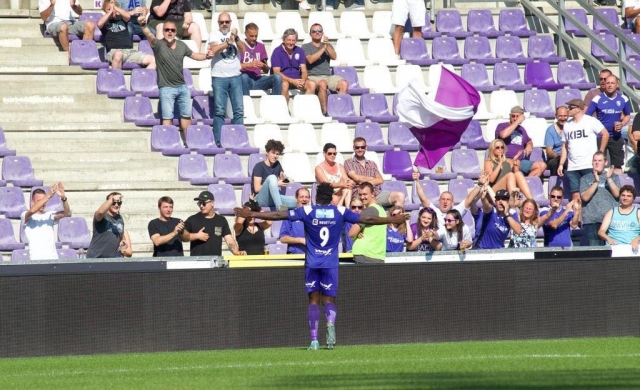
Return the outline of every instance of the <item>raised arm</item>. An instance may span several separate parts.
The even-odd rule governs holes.
[[[246,251],[239,251],[237,243],[231,234],[227,234],[229,235],[224,236],[224,239],[228,247],[228,248],[234,255],[239,256],[243,256],[247,254]]]
[[[63,184],[60,182],[58,183],[57,184],[57,190],[56,192],[59,196],[63,205],[63,211],[59,212],[57,212],[54,216],[54,220],[57,221],[63,218],[71,216],[71,211],[67,199]]]
[[[171,2],[171,0],[164,0],[161,4],[152,8],[152,9],[156,16],[161,17],[163,17],[166,13],[168,9]]]
[[[108,210],[113,204],[115,202],[119,202],[123,199],[121,195],[110,195],[100,206],[94,215],[97,221],[101,221],[104,217]]]
[[[416,193],[418,196],[423,207],[429,207],[432,205],[432,201],[428,198],[427,197],[422,187],[419,182],[419,178],[420,176],[419,172],[414,171],[412,175],[412,177],[414,180],[414,185],[416,189]]]
[[[252,218],[250,217],[273,221],[274,220],[284,220],[288,219],[288,211],[263,212],[254,212],[247,208],[234,208],[234,213],[238,216],[244,218]]]
[[[146,18],[144,15],[142,15],[138,17],[138,22],[141,27],[141,29],[143,33],[149,42],[151,47],[155,47],[158,41],[156,37],[150,30],[147,25]]]

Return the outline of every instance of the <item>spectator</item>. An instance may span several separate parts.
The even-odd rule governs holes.
[[[580,193],[581,199],[584,205],[583,224],[583,234],[581,241],[581,246],[599,246],[605,244],[598,235],[604,217],[607,212],[617,205],[616,199],[620,196],[620,181],[618,175],[614,173],[614,169],[611,168],[605,171],[607,161],[603,152],[597,152],[593,155],[592,164],[592,175],[586,175],[581,178],[580,183]]]
[[[414,239],[408,246],[408,251],[413,251],[430,252],[439,250],[442,248],[442,244],[439,240],[438,227],[438,219],[435,210],[430,207],[425,207],[420,210],[417,223],[411,224],[411,231]]]
[[[21,217],[21,221],[24,226],[24,232],[27,239],[30,260],[45,260],[58,259],[58,255],[55,247],[56,237],[54,231],[54,225],[62,218],[71,216],[70,208],[65,193],[63,183],[54,183],[50,188],[49,192],[45,192],[43,189],[34,189],[31,195],[31,199],[30,208],[22,213]],[[63,206],[63,211],[59,212],[49,211],[45,211],[47,203],[57,193],[61,199]]]
[[[311,42],[302,45],[302,49],[306,57],[306,61],[308,69],[308,78],[317,84],[317,92],[323,114],[327,116],[327,108],[328,90],[342,94],[346,94],[348,90],[348,82],[339,76],[331,74],[330,61],[337,58],[335,50],[329,42],[329,38],[323,34],[323,29],[320,24],[316,23],[310,27]]]
[[[640,141],[640,115],[636,115],[632,124],[628,127],[629,139],[630,141],[633,140],[632,144],[634,151],[634,155],[628,163],[629,168],[629,172],[634,173],[640,173],[640,157],[638,149],[638,141]]]
[[[386,251],[387,253],[404,252],[405,248],[405,243],[409,244],[413,241],[413,237],[409,221],[407,220],[400,224],[394,223],[389,223],[387,226],[387,238]],[[400,206],[392,206],[387,212],[388,217],[394,217],[399,216],[405,213],[405,210]]]
[[[127,24],[127,28],[130,35],[131,39],[133,39],[134,35],[138,35],[140,38],[144,38],[141,27],[138,22],[137,18],[141,16],[145,16],[148,11],[147,4],[146,0],[124,0],[129,2],[125,5],[123,4],[125,10],[130,14],[131,18]]]
[[[394,0],[392,6],[392,14],[391,21],[394,27],[393,34],[393,42],[396,56],[397,55],[399,59],[401,43],[404,33],[404,27],[409,18],[413,29],[412,33],[412,37],[422,39],[422,28],[425,24],[426,7],[424,0]]]
[[[528,160],[511,159],[507,159],[505,151],[506,145],[502,139],[494,139],[489,146],[488,158],[484,164],[484,171],[488,173],[488,183],[494,191],[505,190],[509,193],[513,193],[518,187],[527,199],[532,198],[529,186],[523,174],[519,169],[521,167],[521,163]]]
[[[567,103],[568,113],[571,119],[567,121],[563,129],[564,137],[564,143],[562,147],[561,155],[557,170],[558,176],[564,176],[564,165],[568,160],[567,169],[567,174],[569,181],[569,185],[573,200],[578,200],[580,197],[580,181],[583,176],[588,175],[592,172],[592,156],[598,150],[597,135],[601,135],[602,139],[599,149],[602,153],[608,142],[608,133],[600,121],[593,117],[584,115],[583,107],[584,105],[583,101],[578,99],[573,99]]]
[[[636,189],[630,185],[625,185],[620,188],[620,196],[619,205],[608,211],[605,215],[599,230],[598,235],[609,245],[632,245],[633,250],[637,252],[640,239],[640,209],[633,204],[637,193]]]
[[[612,75],[612,72],[608,69],[602,69],[599,74],[599,86],[596,88],[590,90],[585,96],[584,101],[584,106],[581,108],[586,111],[594,97],[599,95],[605,92],[606,80],[608,76]]]
[[[253,217],[245,218],[240,216],[236,216],[234,226],[234,230],[239,250],[246,252],[247,255],[261,255],[265,254],[265,236],[264,231],[273,225],[271,221],[267,221],[257,222]],[[245,203],[245,207],[249,208],[253,211],[261,211],[259,205],[251,198],[249,202]]]
[[[127,27],[132,22],[130,14],[125,10],[120,8],[118,2],[114,0],[106,0],[102,7],[104,14],[97,22],[97,26],[102,32],[104,43],[107,49],[107,59],[113,69],[121,69],[124,62],[133,63],[145,66],[150,69],[156,69],[155,56],[133,49],[133,41]]]
[[[316,83],[308,79],[308,74],[306,66],[306,60],[304,51],[296,45],[298,38],[298,34],[293,28],[285,30],[283,37],[283,43],[274,49],[271,58],[272,72],[282,78],[282,85],[281,92],[287,101],[289,101],[289,88],[298,89],[306,94],[311,94],[315,93],[316,87]]]
[[[359,185],[365,182],[372,183],[376,198],[376,202],[383,207],[388,207],[392,205],[397,205],[404,206],[405,196],[403,192],[396,191],[392,192],[381,190],[381,185],[384,180],[381,175],[375,162],[369,160],[365,158],[366,148],[366,140],[361,137],[356,137],[353,142],[354,157],[345,161],[344,167],[349,178],[353,181],[352,196],[358,196]]]
[[[334,190],[334,194],[332,204],[340,206],[347,206],[351,203],[353,182],[348,176],[343,165],[336,162],[337,151],[335,144],[328,143],[323,146],[324,161],[315,167],[315,176],[318,183],[329,183]]]
[[[122,236],[121,240],[119,244],[117,257],[132,257],[133,253],[131,241],[129,234],[127,230],[125,230]]]
[[[579,199],[570,201],[566,207],[562,206],[562,201],[564,197],[564,189],[560,186],[555,186],[550,190],[549,197],[550,207],[546,210],[540,212],[541,217],[550,214],[547,220],[543,225],[544,239],[544,247],[573,247],[571,236],[571,229],[577,229],[580,224],[582,207]]]
[[[605,145],[610,157],[611,163],[615,168],[615,172],[619,174],[623,172],[621,167],[624,165],[624,138],[622,132],[630,120],[630,102],[628,98],[617,91],[619,86],[619,80],[615,75],[611,75],[606,78],[605,85],[605,91],[601,94],[593,98],[586,111],[586,115],[590,116],[595,113],[598,119],[604,126],[608,132],[609,137]],[[604,140],[599,141],[604,143]]]
[[[538,228],[546,222],[551,215],[550,213],[546,213],[543,217],[539,217],[539,209],[537,203],[532,199],[526,199],[520,207],[519,222],[512,218],[508,218],[507,221],[511,229],[511,237],[509,243],[509,248],[525,248],[536,247],[537,245],[536,239]]]
[[[184,224],[184,229],[182,233],[182,241],[190,241],[190,256],[222,256],[222,239],[224,239],[229,249],[233,255],[246,255],[245,251],[240,251],[237,244],[232,235],[226,218],[216,213],[214,209],[215,204],[213,194],[208,191],[202,191],[196,199],[200,212],[187,218]]]
[[[345,6],[345,10],[352,11],[365,10],[365,7],[364,0],[354,0],[352,4],[350,6],[346,7]],[[333,10],[338,8],[340,4],[341,3],[337,0],[327,0],[326,3],[325,11],[333,11]]]
[[[224,123],[228,97],[230,99],[233,115],[232,124],[243,124],[243,92],[240,61],[238,57],[238,51],[246,51],[244,43],[239,39],[236,28],[230,29],[231,17],[227,12],[222,12],[218,17],[219,30],[211,32],[208,43],[209,49],[208,56],[212,56],[211,67],[212,87],[214,99],[214,118],[213,129],[215,141],[218,147],[221,147],[220,140],[221,130]]]
[[[192,105],[190,93],[183,76],[183,58],[187,57],[197,60],[203,60],[213,58],[207,54],[192,52],[184,42],[176,40],[176,24],[170,20],[163,23],[164,39],[158,39],[152,34],[147,25],[144,16],[140,16],[138,21],[153,50],[156,59],[160,106],[163,125],[172,125],[174,105],[178,104],[180,116],[181,137],[185,142],[187,129],[191,122],[191,111]]]
[[[148,232],[154,247],[153,253],[153,257],[171,257],[184,256],[183,245],[181,239],[182,233],[184,229],[184,221],[172,217],[174,202],[169,196],[163,196],[158,201],[159,218],[150,221],[148,225]]]
[[[120,214],[122,203],[122,194],[118,192],[111,192],[95,213],[93,217],[93,234],[86,256],[88,258],[114,258],[119,256],[119,246],[125,231],[124,226],[124,219]]]
[[[547,165],[541,161],[531,161],[529,158],[533,149],[533,143],[526,131],[521,125],[525,119],[524,114],[524,110],[519,106],[514,106],[510,112],[510,121],[498,124],[495,133],[495,137],[504,141],[506,148],[506,158],[514,160],[515,164],[523,174],[532,177],[541,177]]]
[[[353,224],[349,231],[349,236],[354,240],[352,248],[355,263],[371,264],[384,262],[386,255],[386,227],[382,225],[368,226],[366,227],[361,224]],[[365,208],[361,213],[361,216],[386,218],[387,215],[383,207],[379,205],[374,194],[374,186],[370,183],[364,182],[359,185],[359,196]]]
[[[354,240],[349,236],[349,232],[353,224],[346,222],[344,226],[343,236],[343,251],[346,253],[352,253],[353,244]],[[351,199],[350,207],[351,211],[356,213],[361,214],[364,208],[363,204],[359,197],[355,197]]]
[[[45,22],[45,28],[47,33],[54,37],[57,37],[63,50],[69,53],[69,34],[80,36],[83,40],[94,40],[95,23],[91,20],[81,21],[75,21],[72,11],[81,16],[83,11],[82,6],[74,0],[67,1],[63,0],[39,0],[39,11],[41,19]]]
[[[477,249],[501,249],[505,247],[505,240],[509,233],[510,226],[509,219],[515,219],[517,216],[515,212],[511,212],[509,206],[510,194],[505,190],[498,190],[495,194],[494,206],[491,201],[490,191],[483,191],[482,200],[482,213],[478,217],[476,224],[476,235],[474,241],[474,247]]]
[[[300,221],[294,221],[284,220],[281,226],[280,231],[279,241],[284,244],[288,245],[287,253],[294,254],[305,254],[306,239],[305,236],[304,224]],[[310,204],[310,193],[308,189],[304,187],[300,187],[295,193],[296,207],[303,207]]]
[[[284,151],[284,146],[282,142],[270,139],[265,146],[267,154],[267,158],[254,166],[252,174],[252,192],[255,196],[255,199],[261,207],[274,207],[280,211],[296,207],[296,201],[294,197],[280,194],[279,188],[285,188],[289,182],[285,174],[279,161],[279,157]]]
[[[470,228],[465,224],[459,211],[455,209],[451,209],[446,214],[443,227],[438,230],[438,239],[442,244],[442,250],[462,250],[471,249],[472,245],[472,234]]]
[[[268,55],[264,44],[258,41],[259,27],[254,23],[250,23],[245,26],[245,33],[244,50],[240,47],[242,59],[241,70],[243,96],[250,96],[250,90],[264,90],[271,89],[271,95],[281,95],[282,81],[281,76],[276,74],[268,75],[270,68],[268,64]]]
[[[623,18],[626,22],[627,28],[631,29],[634,33],[640,33],[640,19],[638,19],[638,15],[640,15],[640,1],[636,0],[623,0],[622,9],[622,14]]]
[[[547,161],[547,167],[550,171],[551,176],[557,176],[557,169],[564,141],[564,135],[563,128],[568,119],[568,112],[566,106],[559,106],[556,110],[556,121],[546,129],[544,142]],[[563,168],[566,170],[566,160]]]
[[[195,53],[200,53],[202,39],[200,28],[195,22],[194,24],[189,0],[152,0],[151,5],[151,10],[148,23],[159,41],[164,39],[165,27],[165,23],[169,22],[173,22],[175,29],[173,37],[183,40],[188,39],[192,40],[196,45]]]

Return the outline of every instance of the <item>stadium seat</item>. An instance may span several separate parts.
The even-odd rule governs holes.
[[[504,35],[505,33],[496,29],[491,11],[486,9],[484,10],[469,10],[467,17],[467,29],[470,33],[493,38]]]
[[[398,116],[390,113],[385,96],[381,93],[374,93],[362,95],[360,102],[360,113],[372,122],[380,122],[384,123],[391,122],[395,122],[399,120]]]
[[[88,249],[91,239],[91,235],[86,220],[81,217],[66,217],[59,220],[58,227],[58,241],[72,248],[77,249],[83,248]]]
[[[280,188],[280,193],[285,195],[286,196],[295,196],[295,192],[299,189],[305,186],[298,182],[290,182],[289,184],[288,182],[284,188]]]
[[[545,159],[543,149],[545,147],[533,147],[532,151],[528,159],[531,161],[540,162],[545,162]],[[550,176],[550,172],[548,169],[543,172],[543,177],[548,177]],[[540,119],[542,118],[538,118],[536,119]],[[546,128],[545,131],[546,133]]]
[[[230,184],[210,184],[206,189],[214,195],[216,212],[223,215],[232,215],[234,208],[239,206],[236,197],[234,187]]]
[[[337,40],[336,47],[335,47],[338,63],[343,66],[352,66],[356,67],[372,65],[373,61],[366,59],[364,55],[362,44],[358,38],[342,38]]]
[[[572,199],[572,195],[570,191],[569,179],[566,174],[562,177],[556,176],[550,176],[548,180],[548,188],[551,188],[557,185],[563,188],[564,195],[562,204],[565,205]]]
[[[498,125],[498,124],[503,123],[507,121],[506,118],[498,118],[496,119],[492,119],[488,120],[486,125],[484,126],[483,133],[485,139],[490,142],[494,140],[496,138],[495,135],[495,131]]]
[[[391,38],[370,38],[367,45],[368,59],[375,64],[391,66],[396,66],[404,64],[406,61],[402,59],[398,59],[395,53],[393,44]]]
[[[2,179],[16,187],[23,187],[42,186],[44,181],[35,178],[35,177],[30,159],[26,156],[8,156],[3,158],[2,163]]]
[[[78,254],[75,249],[67,248],[58,248],[60,249],[56,249],[59,261],[60,260],[77,260],[78,258]]]
[[[328,96],[327,107],[327,112],[330,117],[339,122],[346,123],[354,123],[363,122],[367,119],[363,116],[358,116],[355,110],[351,96],[348,94],[332,94]]]
[[[469,191],[475,186],[475,182],[471,179],[463,178],[465,179],[456,179],[450,180],[448,186],[448,190],[453,196],[454,202],[458,203],[466,199]]]
[[[69,61],[70,65],[78,65],[83,69],[94,70],[92,69],[108,68],[109,66],[108,62],[103,62],[100,58],[97,47],[96,42],[89,40],[76,40],[70,42],[70,48]]]
[[[478,91],[483,92],[488,92],[497,90],[501,87],[496,86],[491,83],[487,69],[485,65],[481,63],[473,63],[471,64],[463,64],[461,71],[461,77],[475,87]]]
[[[408,151],[387,151],[383,153],[382,172],[391,175],[397,180],[412,180],[413,168],[413,163]]]
[[[638,79],[629,72],[626,72],[626,77],[627,84],[628,84],[636,88],[640,88],[640,80]],[[628,61],[631,66],[639,72],[640,72],[640,60],[634,60],[632,59]],[[0,154],[1,156],[1,152],[0,150]]]
[[[509,8],[500,10],[498,21],[499,23],[499,30],[514,36],[525,37],[536,35],[536,32],[528,28],[523,10],[519,8]]]
[[[519,69],[517,63],[500,63],[494,65],[493,80],[494,85],[514,91],[522,91],[531,89],[531,84],[525,84],[521,81]]]
[[[524,82],[533,86],[539,89],[543,89],[549,91],[553,90],[553,91],[564,88],[564,85],[556,82],[553,75],[550,64],[546,62],[533,62],[525,64],[524,77]]]
[[[373,12],[372,23],[372,30],[374,35],[380,37],[392,37],[392,30],[393,28],[391,20],[392,12],[389,10],[377,10]]]
[[[353,142],[353,138],[346,124],[342,123],[326,123],[322,125],[321,134],[321,145],[325,145],[327,143],[332,143],[336,145],[338,152],[348,152],[352,151]]]
[[[621,186],[628,185],[629,185],[635,188],[640,188],[640,176],[636,173],[630,173],[628,174],[619,174],[619,178],[620,180]],[[640,203],[640,196],[636,196],[634,200],[634,203]]]
[[[412,202],[420,205],[420,200],[417,191],[416,183],[421,186],[426,197],[432,202],[437,203],[440,196],[440,191],[438,183],[436,180],[425,179],[425,180],[414,181],[412,185]]]
[[[221,136],[220,143],[225,149],[235,154],[246,155],[259,152],[259,148],[251,146],[248,136],[247,128],[243,125],[223,125],[221,129]]]
[[[367,145],[367,149],[378,152],[382,152],[394,149],[393,145],[386,144],[384,140],[382,130],[379,123],[375,122],[367,122],[365,123],[356,123],[354,138],[361,137],[365,139]]]
[[[529,112],[530,114],[540,118],[555,118],[555,110],[552,108],[549,94],[546,90],[540,89],[535,90],[529,90],[524,92],[523,105],[524,112]]]
[[[130,82],[132,91],[136,94],[151,98],[159,98],[159,92],[157,84],[157,73],[155,69],[139,68],[141,69],[133,69],[131,72]]]
[[[620,17],[617,10],[612,8],[597,8],[596,11],[607,20],[617,27],[620,27],[621,22]],[[597,19],[593,16],[593,30],[595,33],[608,32],[612,32],[612,30]]]
[[[248,176],[252,176],[253,169],[256,164],[265,160],[266,158],[266,154],[262,153],[255,153],[250,155],[249,154],[248,165]],[[261,147],[264,148],[264,146]]]
[[[447,166],[446,162],[446,158],[444,155],[432,168],[428,168],[420,166],[418,166],[418,171],[426,177],[433,180],[447,180],[454,179],[458,176],[456,173],[451,171]]]
[[[16,240],[14,232],[11,221],[5,218],[0,218],[0,251],[11,251],[25,248],[25,244],[20,243]]]
[[[287,254],[288,249],[288,245],[287,244],[277,243],[273,243],[275,244],[270,244],[266,245],[268,252],[269,250],[269,255],[282,255]]]
[[[576,89],[590,89],[595,88],[595,84],[588,81],[586,77],[585,71],[580,61],[566,61],[558,64],[557,75],[558,83],[563,84]]]
[[[272,139],[284,142],[284,139],[280,127],[276,124],[259,124],[254,127],[253,136],[254,145],[260,149],[260,151],[265,151],[265,146],[268,140]]]
[[[452,171],[464,178],[473,179],[477,179],[482,171],[481,164],[478,158],[476,151],[472,149],[457,149],[451,151],[451,163]]]
[[[500,59],[495,57],[492,53],[489,38],[482,36],[465,37],[464,50],[464,57],[469,60],[482,64],[493,64],[503,61]]]
[[[186,138],[186,143],[188,148],[202,155],[210,155],[225,154],[225,147],[217,147],[214,137],[212,127],[208,125],[191,125],[187,127]]]
[[[261,118],[270,123],[286,124],[298,122],[297,118],[292,117],[289,113],[287,102],[284,96],[280,95],[265,95],[260,98],[260,108]]]
[[[340,29],[341,33],[348,37],[359,39],[367,39],[375,37],[375,35],[369,31],[368,24],[364,12],[360,11],[345,11],[340,14]]]
[[[500,90],[498,91],[492,91],[490,98],[490,102],[491,112],[495,114],[499,117],[509,117],[511,108],[517,105],[518,100],[515,92],[511,90]],[[493,135],[491,138],[487,138],[489,141],[493,139]]]
[[[163,155],[170,156],[182,155],[190,153],[190,149],[184,147],[180,136],[178,127],[171,125],[156,125],[152,127],[151,138],[151,151],[155,151],[162,152]]]
[[[568,89],[561,89],[556,91],[555,102],[555,108],[562,106],[566,106],[567,102],[573,99],[578,99],[582,100],[582,93],[577,89],[570,88]]]
[[[530,189],[530,191],[534,201],[541,207],[545,207],[549,206],[549,201],[545,194],[542,183],[541,179],[538,177],[525,177]]]
[[[196,89],[194,85],[193,79],[191,73],[192,72],[188,69],[183,68],[183,75],[185,82],[185,83],[189,89],[191,97],[201,96],[205,95],[205,93]]]
[[[195,96],[192,101],[192,121],[194,124],[213,125],[213,117],[211,113],[213,112],[213,98],[208,96]]]
[[[15,219],[20,218],[22,212],[26,210],[25,199],[21,188],[17,187],[0,187],[0,215],[3,215],[8,218]]]
[[[146,54],[153,55],[154,55],[153,50],[151,47],[149,42],[145,39],[144,39],[140,41],[138,46],[138,50]]]
[[[551,35],[537,35],[529,37],[528,42],[528,57],[538,61],[553,63],[558,63],[566,61],[566,57],[561,57],[556,54],[556,49],[557,45],[555,44],[554,39]]]
[[[277,11],[275,19],[275,33],[277,37],[281,37],[286,29],[293,28],[298,34],[298,40],[304,40],[309,37],[308,30],[305,30],[302,21],[301,14],[297,11]]]
[[[424,24],[421,29],[422,39],[429,40],[435,37],[438,37],[443,35],[441,32],[433,31],[432,25],[430,19],[430,13],[426,11],[425,16]],[[413,29],[410,18],[408,18],[405,24],[404,32],[404,36],[412,36]]]
[[[439,61],[431,58],[428,51],[425,40],[418,38],[402,38],[400,54],[403,59],[408,63],[420,66],[425,66],[435,64]]]
[[[239,155],[233,154],[218,154],[214,156],[213,172],[216,178],[229,184],[241,184],[250,183],[250,177],[244,173]]]
[[[332,12],[328,11],[311,11],[308,16],[307,31],[306,29],[307,34],[310,30],[312,25],[316,23],[320,24],[323,29],[323,34],[331,39],[335,39],[344,38],[345,34],[338,32],[335,21],[335,19]]]
[[[200,90],[207,94],[212,91],[211,67],[206,67],[202,68],[198,71],[198,86]]]
[[[522,121],[522,126],[526,129],[527,133],[532,140],[534,149],[539,148],[544,148],[544,139],[546,134],[546,130],[550,123],[548,123],[546,119],[541,117],[535,118],[531,116]]]
[[[293,115],[299,122],[319,124],[330,122],[332,118],[323,115],[318,96],[314,94],[299,94],[293,98],[293,107],[292,109]]]
[[[371,65],[365,66],[364,73],[364,86],[370,89],[371,92],[376,93],[391,94],[396,93],[400,90],[393,85],[390,72],[387,66],[383,65]],[[361,95],[361,100],[366,94]]]
[[[97,74],[96,83],[96,89],[98,94],[105,94],[110,98],[122,98],[135,95],[135,92],[128,90],[124,75],[121,69],[99,69]]]
[[[78,21],[83,22],[83,21],[90,20],[96,23],[96,28],[94,30],[94,36],[93,40],[96,42],[100,42],[104,36],[99,28],[97,28],[97,23],[102,16],[103,16],[103,12],[81,12],[83,13],[78,16]]]
[[[583,26],[587,29],[589,29],[587,15],[586,11],[581,8],[579,9],[566,9],[566,11],[576,18],[580,23]],[[577,37],[583,37],[587,35],[581,30],[573,23],[567,19],[563,17],[565,28],[566,33],[571,34]]]
[[[595,57],[605,62],[614,63],[618,61],[606,53],[595,42],[591,42],[591,54]],[[601,40],[605,46],[617,53],[618,51],[618,40],[613,34],[605,33],[597,35],[597,39]]]
[[[17,249],[12,251],[10,261],[13,262],[17,262],[30,261],[30,255],[28,250],[26,249]]]
[[[433,39],[432,48],[432,55],[434,59],[447,64],[456,65],[460,65],[471,62],[469,60],[461,57],[459,51],[456,39],[455,38],[446,36],[447,37],[437,37]]]
[[[516,36],[501,36],[496,38],[496,49],[495,47],[496,57],[512,63],[522,64],[534,61],[530,58],[529,58],[524,55],[523,49],[520,38]]]
[[[285,153],[280,160],[284,170],[287,174],[288,178],[293,182],[300,183],[311,183],[315,182],[315,177],[314,172],[310,164],[308,155],[305,153],[294,152],[292,153]]]
[[[47,201],[45,208],[45,212],[51,211],[56,212],[64,211],[63,205],[59,195],[55,193],[52,198]],[[33,186],[30,191],[29,198],[27,199],[32,199],[34,190],[41,189],[47,193],[50,191],[50,186],[43,185],[41,186]]]
[[[17,155],[16,154],[16,150],[7,148],[5,133],[1,126],[0,129],[0,157],[13,156]]]
[[[188,181],[193,185],[200,185],[217,183],[218,179],[211,176],[209,173],[206,160],[204,156],[199,154],[185,154],[180,156],[179,155],[178,168],[178,179],[181,181]],[[218,200],[216,197],[216,204]]]
[[[249,96],[243,96],[244,125],[250,125],[261,124],[266,121],[262,118],[261,118],[256,115],[254,106],[252,98]],[[229,110],[229,105],[226,109]]]
[[[464,132],[461,137],[461,144],[466,146],[469,149],[488,149],[489,143],[483,138],[482,126],[478,120],[472,120],[469,124]]]
[[[388,126],[388,134],[389,144],[399,148],[401,150],[415,151],[419,150],[420,146],[417,140],[406,125],[400,122],[390,122]]]
[[[276,36],[272,28],[271,21],[268,12],[258,11],[260,12],[245,12],[243,19],[243,26],[241,31],[244,32],[246,29],[247,24],[252,23],[257,24],[259,31],[258,37],[262,40],[272,41]]]
[[[351,95],[359,95],[365,93],[369,93],[369,88],[364,88],[360,86],[357,74],[354,67],[350,66],[337,66],[332,68],[333,70],[333,74],[341,77],[349,83],[348,92]]]
[[[287,131],[288,137],[288,141],[287,148],[291,151],[295,151],[305,153],[315,153],[323,147],[318,144],[316,135],[316,131],[313,125],[309,123],[299,123],[295,124],[290,124]],[[346,95],[329,95],[332,96],[348,96]]]
[[[405,200],[403,206],[406,211],[416,210],[421,207],[420,204],[413,203],[411,198],[408,193],[405,182],[400,180],[385,180],[381,185],[381,190],[391,192],[399,192],[405,194]]]
[[[183,68],[190,69],[200,69],[208,67],[210,64],[210,60],[204,60],[200,61],[192,59],[188,57],[184,57],[183,62]],[[181,40],[193,51],[202,52],[201,47],[202,46],[200,42],[197,43],[192,40]],[[218,27],[215,28],[218,29]]]
[[[449,37],[460,38],[471,36],[473,34],[463,29],[462,19],[458,10],[452,9],[441,9],[437,11],[435,21],[436,31],[441,33]]]
[[[430,88],[426,86],[423,75],[421,67],[417,65],[409,64],[399,65],[396,69],[396,87],[401,90],[410,83],[416,83],[423,86],[427,90]]]
[[[633,47],[626,45],[622,45],[625,47],[625,52],[627,59],[636,59],[634,60],[640,59],[640,51],[636,51]],[[633,41],[639,48],[640,46],[640,37],[638,34],[632,33],[634,34],[626,34],[626,37]]]
[[[125,97],[124,108],[124,122],[134,122],[138,126],[149,126],[160,125],[161,120],[155,117],[149,98],[139,96]]]
[[[490,112],[487,108],[486,102],[484,96],[481,92],[480,97],[480,102],[479,102],[477,111],[473,117],[473,119],[478,120],[487,120],[491,119],[496,118],[497,114]]]

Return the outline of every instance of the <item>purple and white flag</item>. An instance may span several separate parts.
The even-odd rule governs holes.
[[[411,82],[399,92],[396,112],[402,122],[406,123],[420,144],[421,148],[413,164],[431,169],[435,166],[440,159],[460,141],[462,135],[477,110],[480,100],[480,96],[478,92],[473,86],[456,74],[441,66],[432,66],[430,72],[436,72],[435,76],[430,74],[430,80],[437,80],[431,92],[427,92],[423,83]]]

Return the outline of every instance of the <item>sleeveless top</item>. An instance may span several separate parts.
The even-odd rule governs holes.
[[[336,163],[337,173],[338,174],[333,174],[329,172],[320,164],[319,166],[325,175],[329,183],[340,183],[342,180],[341,172],[340,167],[338,163]],[[342,189],[340,188],[334,188],[334,192],[338,192]]]
[[[522,230],[520,234],[516,234],[512,229],[511,232],[511,237],[509,243],[509,248],[515,248],[536,247],[536,241],[537,229],[533,224],[521,223]]]
[[[628,214],[621,214],[618,207],[613,208],[613,215],[607,233],[609,236],[620,244],[631,244],[632,240],[640,235],[640,223],[637,216],[638,209],[637,206],[633,206],[632,211]]]
[[[490,186],[492,186],[496,183],[507,174],[512,170],[510,164],[506,161],[504,162],[503,162],[498,176],[497,177],[495,181],[489,183]],[[494,162],[492,163],[493,169],[495,169],[497,165],[498,164]]]
[[[247,255],[263,255],[265,246],[265,237],[263,229],[258,225],[256,225],[257,229],[255,233],[250,233],[245,226],[241,233],[235,237],[238,245],[239,250],[246,251]]]

